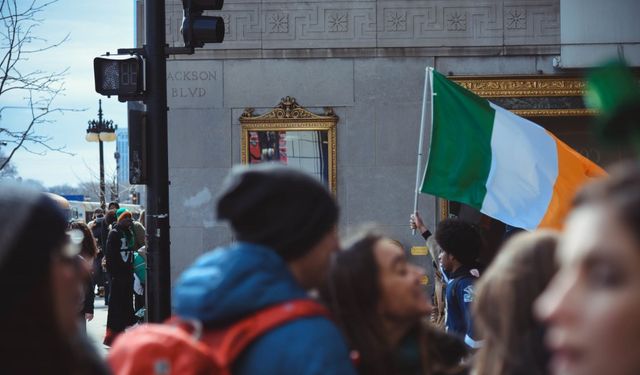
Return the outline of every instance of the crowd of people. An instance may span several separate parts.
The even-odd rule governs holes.
[[[540,230],[516,234],[505,243],[489,265],[477,261],[484,243],[482,230],[457,218],[443,219],[431,233],[418,212],[410,214],[409,226],[422,234],[435,262],[435,288],[431,296],[423,285],[425,270],[409,261],[406,246],[375,228],[364,228],[341,245],[338,235],[339,208],[331,193],[315,178],[293,168],[269,165],[235,167],[225,182],[216,206],[218,220],[229,222],[235,241],[203,255],[177,279],[172,293],[174,314],[182,319],[200,321],[205,331],[220,329],[273,306],[301,300],[318,300],[327,308],[325,313],[297,318],[271,328],[254,339],[230,366],[232,374],[381,374],[405,375],[429,374],[514,375],[519,374],[640,375],[640,167],[636,161],[613,169],[608,177],[590,183],[578,195],[562,232]],[[5,216],[0,227],[0,292],[4,305],[0,312],[0,374],[109,374],[112,370],[93,352],[81,327],[93,317],[94,276],[101,273],[109,307],[105,345],[134,323],[133,285],[144,283],[144,231],[127,210],[115,207],[88,223],[69,223],[60,206],[47,195],[3,186],[0,190],[0,214]]]

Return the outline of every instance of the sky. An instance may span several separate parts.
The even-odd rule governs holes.
[[[63,184],[76,185],[81,182],[99,179],[99,143],[85,141],[87,122],[97,118],[98,100],[102,99],[104,119],[110,119],[121,128],[127,128],[127,104],[118,102],[117,97],[106,98],[95,92],[93,72],[93,58],[108,52],[115,53],[117,49],[134,47],[134,0],[57,0],[37,16],[43,21],[32,33],[52,43],[57,42],[69,34],[68,41],[59,47],[30,56],[28,61],[20,62],[23,74],[37,69],[53,72],[69,69],[65,79],[65,94],[55,100],[52,107],[80,109],[84,111],[53,114],[50,118],[54,122],[42,125],[37,130],[38,134],[52,137],[50,145],[63,147],[74,156],[49,151],[46,155],[35,155],[20,149],[12,159],[20,178],[40,180],[46,187]],[[23,129],[30,119],[30,112],[24,108],[23,95],[13,95],[6,93],[0,99],[0,107],[8,106],[0,116],[0,125],[14,130]],[[114,176],[116,169],[114,156],[116,142],[104,143],[105,173],[107,177]],[[31,1],[17,0],[22,6]],[[40,4],[46,0],[36,0]]]

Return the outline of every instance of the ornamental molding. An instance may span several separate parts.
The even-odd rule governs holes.
[[[590,116],[594,116],[599,113],[595,110],[584,108],[578,108],[576,109],[538,109],[516,110],[511,110],[511,112],[523,117],[557,117]]]
[[[448,77],[462,86],[478,95],[486,98],[503,97],[548,97],[571,96],[583,96],[586,90],[586,83],[583,79],[576,77],[560,77],[519,76],[517,77]]]
[[[280,103],[267,113],[257,116],[254,114],[255,108],[249,107],[245,109],[240,117],[241,123],[279,122],[282,120],[302,120],[314,122],[324,122],[328,121],[337,123],[338,117],[334,112],[333,108],[325,106],[323,115],[316,114],[311,112],[297,103],[295,98],[288,96],[281,99]]]
[[[494,46],[506,47],[521,46],[560,46],[560,0],[511,1],[439,0],[422,1],[406,0],[349,1],[339,0],[235,0],[227,2],[222,10],[213,13],[224,18],[226,31],[224,44],[207,44],[206,50],[351,49],[374,48],[471,48]],[[179,45],[183,43],[180,31],[183,15],[183,7],[180,1],[169,0],[166,5],[166,40],[169,45]]]

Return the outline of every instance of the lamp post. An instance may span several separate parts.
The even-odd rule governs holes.
[[[88,126],[86,132],[86,140],[90,142],[99,142],[100,168],[100,195],[99,199],[101,208],[105,209],[106,205],[105,198],[104,158],[103,157],[103,142],[113,142],[116,138],[115,131],[118,125],[114,125],[112,120],[104,120],[101,105],[101,100],[99,100],[98,120],[92,120],[88,121]]]

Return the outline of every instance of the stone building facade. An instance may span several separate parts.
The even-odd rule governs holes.
[[[169,143],[172,274],[174,278],[200,253],[233,240],[228,227],[215,221],[214,204],[223,179],[233,165],[240,162],[240,117],[246,107],[254,107],[256,113],[266,113],[287,96],[294,97],[300,105],[315,113],[322,113],[324,107],[331,107],[337,116],[337,199],[341,207],[340,227],[344,231],[367,222],[376,222],[408,246],[423,245],[423,241],[408,230],[408,220],[413,206],[417,150],[425,67],[430,66],[480,91],[494,92],[495,100],[505,107],[543,118],[552,127],[567,122],[581,135],[583,119],[588,117],[580,96],[584,87],[579,79],[581,72],[570,72],[554,68],[554,61],[561,53],[560,0],[325,0],[307,1],[285,0],[227,0],[219,14],[225,19],[226,33],[224,44],[207,45],[191,56],[174,56],[168,62]],[[166,0],[166,40],[170,45],[181,46],[182,2]],[[420,196],[419,208],[431,229],[447,208],[433,197]],[[428,262],[419,256],[418,262]]]

